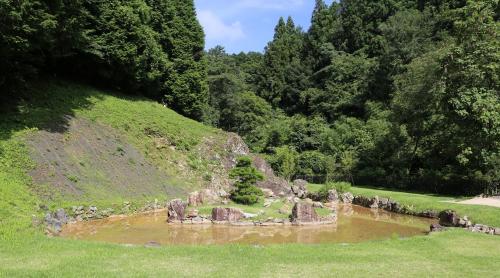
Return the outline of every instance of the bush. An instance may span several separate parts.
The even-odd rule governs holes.
[[[258,171],[257,169],[252,166],[252,160],[248,157],[240,157],[235,168],[231,170],[230,175],[231,178],[236,179],[235,185],[236,189],[231,193],[231,199],[237,203],[249,205],[257,203],[259,201],[259,197],[264,195],[263,194],[262,190],[256,187],[255,184],[259,181],[264,179],[263,174]]]
[[[321,187],[318,192],[318,196],[321,200],[327,199],[329,190],[333,189],[337,190],[338,193],[343,193],[347,192],[351,190],[351,184],[347,182],[328,182]]]

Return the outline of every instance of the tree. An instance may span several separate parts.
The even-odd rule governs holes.
[[[265,99],[275,107],[279,107],[287,112],[292,113],[300,111],[297,100],[300,98],[300,92],[307,87],[308,77],[307,71],[302,62],[303,33],[301,29],[296,27],[291,17],[289,17],[286,23],[281,17],[275,29],[275,33],[273,41],[269,43],[266,48],[260,73],[261,75],[261,82],[258,87],[258,95]]]
[[[231,178],[236,179],[235,185],[236,189],[231,193],[231,199],[238,203],[249,205],[257,203],[259,201],[259,197],[264,195],[263,194],[262,190],[256,187],[255,184],[259,181],[263,180],[264,178],[263,174],[259,172],[256,168],[252,166],[252,160],[248,157],[240,157],[238,160],[235,168],[231,170],[230,175]]]

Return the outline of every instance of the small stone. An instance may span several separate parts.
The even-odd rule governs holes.
[[[275,196],[273,191],[269,189],[265,188],[263,189],[261,189],[264,194],[265,198],[271,198]]]
[[[313,207],[316,208],[324,208],[324,205],[320,202],[313,202]]]
[[[150,248],[157,248],[161,246],[161,244],[157,242],[153,241],[151,241],[147,243],[143,246]]]
[[[371,200],[371,204],[368,206],[371,208],[378,208],[379,206],[379,197],[377,196],[373,197]]]
[[[445,228],[439,224],[431,224],[430,229],[431,232],[440,232],[444,230],[445,230]]]
[[[190,218],[194,218],[198,216],[198,210],[194,209],[190,209],[188,212],[187,217]]]
[[[494,228],[494,235],[500,235],[500,228]]]
[[[246,218],[254,218],[258,216],[257,214],[247,213],[243,213],[245,219]]]

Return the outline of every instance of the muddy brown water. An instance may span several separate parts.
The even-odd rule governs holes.
[[[394,237],[408,237],[426,234],[434,220],[417,217],[395,214],[380,210],[373,210],[356,206],[340,206],[338,210],[338,223],[334,225],[306,226],[275,226],[267,227],[255,226],[205,225],[193,225],[171,224],[166,223],[166,212],[148,214],[125,217],[117,217],[68,225],[64,229],[61,236],[74,239],[105,242],[142,245],[152,241],[165,245],[199,245],[222,244],[255,244],[259,245],[293,243],[311,244],[326,243],[352,243],[373,240],[387,239]]]

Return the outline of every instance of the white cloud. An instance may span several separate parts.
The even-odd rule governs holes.
[[[228,39],[232,41],[244,38],[245,36],[243,29],[239,21],[227,24],[220,18],[212,12],[208,10],[202,10],[198,12],[198,17],[201,24],[204,28],[205,33],[208,40],[213,39],[219,40]]]

